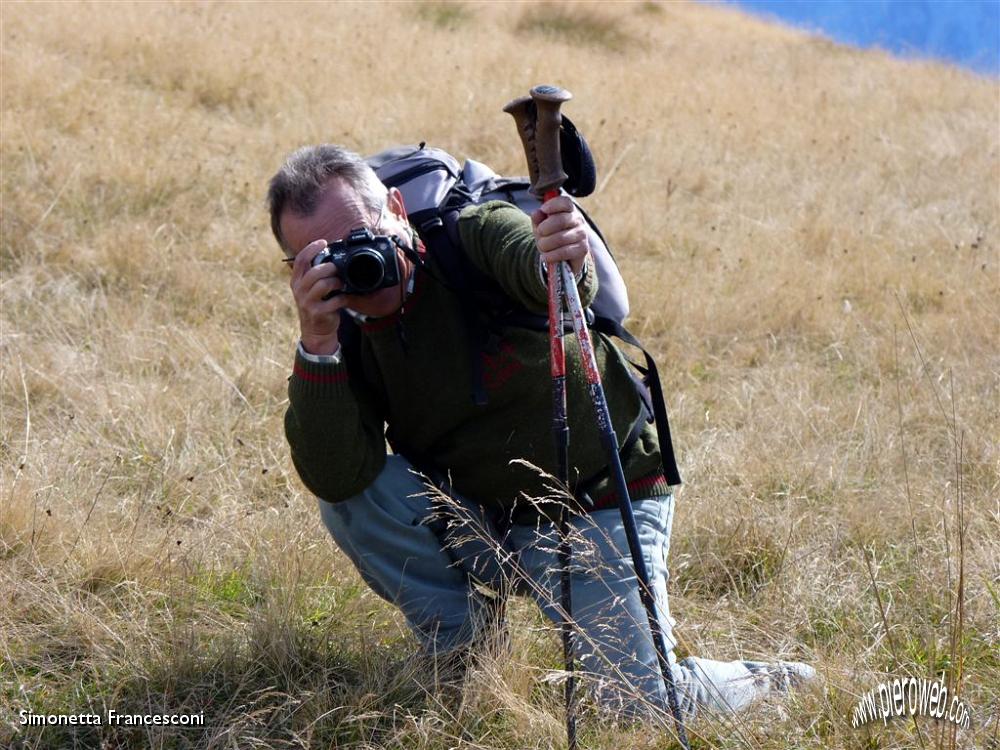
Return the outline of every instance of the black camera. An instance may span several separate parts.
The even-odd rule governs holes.
[[[330,244],[313,259],[312,266],[331,262],[337,267],[339,277],[343,283],[342,290],[330,294],[369,294],[377,290],[394,286],[400,282],[400,275],[394,238],[382,235],[375,235],[367,228],[354,229],[347,238]]]

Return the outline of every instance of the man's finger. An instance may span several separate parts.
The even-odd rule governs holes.
[[[320,279],[329,277],[338,276],[339,272],[335,264],[331,263],[322,263],[315,266],[311,266],[306,269],[301,278],[301,283],[305,285],[310,285]]]
[[[554,234],[558,232],[576,227],[581,226],[580,218],[578,214],[569,212],[561,212],[549,216],[536,226],[541,236],[546,236]]]
[[[293,295],[296,299],[308,296],[309,291],[316,282],[323,279],[337,276],[337,269],[335,265],[331,263],[324,263],[319,265],[306,268],[302,275],[297,278],[293,278],[291,285]]]
[[[540,252],[541,260],[546,264],[565,260],[572,261],[580,260],[586,257],[589,253],[589,245],[583,241],[571,244],[563,245],[547,251]]]
[[[309,244],[298,253],[296,254],[293,266],[292,279],[291,283],[292,285],[308,271],[314,258],[328,245],[325,239],[317,239]]]
[[[570,197],[563,195],[558,195],[542,204],[540,210],[549,215],[559,213],[570,212],[574,210],[575,205]]]
[[[539,250],[543,254],[559,248],[565,246],[573,245],[587,242],[587,235],[586,230],[582,227],[576,227],[571,229],[562,230],[553,234],[539,237],[536,237],[536,244]]]
[[[338,276],[328,273],[321,275],[316,275],[311,272],[319,269],[310,269],[299,284],[292,290],[299,306],[314,304],[317,300],[322,299],[331,292],[342,289],[343,285],[342,281]]]
[[[338,277],[335,276],[317,279],[306,293],[306,299],[313,302],[318,300],[322,301],[326,301],[328,295],[332,292],[338,291],[343,288],[343,281]]]

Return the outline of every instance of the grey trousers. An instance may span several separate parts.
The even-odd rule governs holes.
[[[425,649],[443,652],[470,644],[485,603],[464,572],[456,566],[426,522],[432,510],[426,486],[402,456],[389,456],[381,474],[362,494],[338,503],[319,502],[322,520],[340,549],[348,556],[369,586],[380,596],[400,608],[410,628]],[[612,508],[572,519],[573,562],[571,568],[572,613],[577,669],[597,700],[610,710],[631,715],[666,711],[666,695],[619,512]],[[683,713],[690,719],[701,707],[725,713],[739,710],[770,691],[769,681],[756,674],[742,661],[716,661],[692,656],[678,662],[674,655],[673,620],[669,613],[667,589],[667,558],[674,507],[672,495],[633,502],[641,545],[656,599],[660,623],[671,651],[669,658]],[[533,526],[513,526],[506,546],[518,554],[521,568],[527,575],[532,596],[551,621],[561,624],[558,536],[552,523]]]

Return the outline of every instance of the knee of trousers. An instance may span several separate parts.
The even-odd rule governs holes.
[[[430,506],[426,488],[419,476],[411,472],[409,462],[398,456],[389,456],[385,468],[370,486],[354,497],[334,504],[319,500],[322,520],[336,543],[376,594],[400,608],[418,637],[425,645],[463,638],[469,629],[469,589],[467,576],[452,566],[452,559],[443,551],[436,535],[425,523]]]

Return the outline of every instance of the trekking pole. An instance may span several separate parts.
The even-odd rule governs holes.
[[[679,741],[685,750],[691,750],[684,727],[672,672],[670,668],[664,634],[657,615],[654,596],[639,540],[637,527],[618,450],[618,444],[611,420],[593,348],[578,291],[574,283],[572,272],[565,265],[562,271],[564,288],[581,352],[581,357],[588,382],[599,430],[614,476],[619,498],[619,507],[628,544],[639,584],[640,597],[646,610],[655,651],[666,689],[669,707],[673,717]]]
[[[550,263],[547,270],[548,314],[550,349],[550,369],[552,381],[553,433],[557,464],[557,478],[562,488],[568,492],[568,455],[569,433],[567,417],[566,382],[563,317],[562,313],[563,279],[556,263]],[[567,737],[569,750],[577,750],[575,699],[575,686],[572,627],[571,621],[572,601],[570,569],[571,557],[568,510],[564,502],[560,509],[558,518],[560,581],[560,603],[563,610],[561,633],[565,668],[567,673],[565,691]],[[531,91],[532,96],[514,100],[503,108],[514,117],[525,149],[533,193],[542,195],[544,200],[557,196],[559,188],[567,178],[561,168],[550,173],[544,182],[539,182],[539,164],[535,147],[535,131],[539,109],[535,98],[537,87]],[[549,111],[550,107],[542,108],[548,118],[555,116],[555,135],[556,163],[559,163],[558,143],[559,103],[572,97],[568,92],[557,89],[556,98],[547,101],[554,106],[554,113]]]
[[[690,748],[685,731],[663,631],[657,614],[655,601],[638,536],[638,532],[619,452],[617,437],[614,431],[594,351],[575,280],[567,263],[558,263],[562,279],[562,287],[572,318],[580,349],[582,362],[589,386],[598,427],[616,483],[621,516],[633,563],[640,586],[640,597],[647,613],[651,635],[679,741],[685,750]],[[570,93],[552,86],[539,86],[530,91],[537,109],[534,149],[538,161],[539,185],[545,192],[546,200],[556,195],[555,189],[565,180],[558,148],[559,108],[561,102],[570,98]],[[550,265],[549,278],[551,296],[553,269]]]

